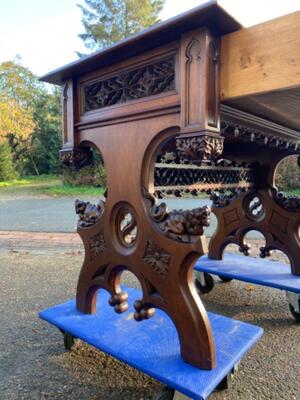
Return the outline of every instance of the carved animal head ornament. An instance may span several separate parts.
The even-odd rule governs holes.
[[[169,213],[159,225],[162,232],[167,236],[174,239],[184,242],[192,242],[195,238],[195,237],[203,235],[203,226],[209,226],[210,222],[210,211],[209,207],[205,206],[190,210],[174,210]]]
[[[273,196],[276,202],[282,207],[287,210],[292,211],[299,212],[300,210],[300,198],[297,196],[286,196],[284,192],[280,192],[277,188],[270,186],[270,189]]]
[[[210,222],[210,215],[211,211],[208,206],[201,207],[191,210],[174,210],[169,212],[166,203],[157,204],[157,199],[144,188],[145,198],[150,201],[150,206],[149,211],[151,219],[158,224],[159,227],[163,234],[170,238],[183,242],[190,243],[194,241],[196,237],[203,235],[203,227],[209,226]]]
[[[93,225],[94,224],[99,220],[103,213],[104,209],[104,202],[100,200],[97,205],[92,204],[89,202],[85,202],[81,200],[77,199],[75,202],[75,211],[79,216],[78,227],[83,228],[85,228]]]

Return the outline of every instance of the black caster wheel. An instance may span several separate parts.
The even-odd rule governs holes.
[[[212,291],[214,287],[214,280],[212,276],[207,273],[203,273],[203,279],[199,280],[201,279],[196,278],[195,280],[195,284],[197,291],[198,289],[199,294],[206,294]]]
[[[223,379],[219,384],[216,389],[218,391],[226,390],[231,388],[233,379],[234,379],[234,374],[236,373],[238,369],[238,365],[232,368],[232,369]]]
[[[159,393],[157,394],[153,397],[153,400],[173,400],[174,395],[175,391],[174,390],[170,388],[167,388],[163,390]]]
[[[75,343],[75,338],[70,334],[60,329],[61,333],[62,333],[63,337],[64,346],[66,350],[72,350],[73,347]]]
[[[297,312],[292,304],[289,304],[289,308],[291,313],[293,317],[297,323],[300,323],[300,312]],[[299,307],[300,305],[300,299],[299,301]]]
[[[227,278],[223,276],[220,276],[219,274],[219,278],[223,281],[221,282],[227,283],[232,281],[234,279],[232,278]]]

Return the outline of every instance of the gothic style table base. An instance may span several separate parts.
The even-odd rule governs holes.
[[[109,296],[107,292],[97,298],[97,313],[92,315],[86,315],[76,310],[75,301],[73,300],[50,308],[41,312],[40,317],[76,338],[81,339],[89,344],[126,363],[193,399],[200,400],[206,399],[211,393],[262,335],[262,329],[253,325],[241,322],[215,314],[209,313],[209,319],[213,330],[216,346],[217,368],[211,371],[200,370],[184,362],[180,355],[180,347],[177,333],[173,324],[164,312],[158,311],[151,321],[145,322],[146,327],[136,323],[132,312],[126,312],[120,317],[112,311],[108,304]],[[125,288],[129,295],[129,308],[133,308],[134,299],[140,299],[143,294],[134,289]],[[151,327],[147,328],[151,323]]]

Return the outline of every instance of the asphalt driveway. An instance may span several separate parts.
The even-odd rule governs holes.
[[[8,196],[0,193],[0,231],[20,231],[43,232],[72,232],[76,231],[76,226],[78,218],[74,208],[75,198],[70,197],[54,198],[46,196]],[[178,199],[167,199],[167,203],[170,209],[181,208],[190,209],[210,204],[210,200]],[[205,232],[210,237],[216,226],[216,222],[213,217],[211,225]],[[99,198],[93,198],[83,199],[97,204]]]

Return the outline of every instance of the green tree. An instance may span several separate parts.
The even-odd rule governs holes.
[[[36,97],[43,86],[43,85],[37,78],[29,69],[25,67],[20,64],[20,60],[21,59],[17,58],[13,61],[7,61],[0,64],[0,92],[2,96],[11,100],[15,101],[18,105],[24,109],[32,108],[34,105]]]
[[[36,98],[39,92],[40,84],[35,76],[26,68],[20,65],[18,61],[11,61],[3,62],[0,66],[0,138],[5,141],[7,134],[13,134],[18,138],[25,141],[31,134],[35,126],[35,123],[33,119],[33,111]]]
[[[41,94],[38,101],[37,101],[34,113],[34,118],[36,122],[36,127],[32,136],[32,143],[35,150],[33,156],[36,165],[40,173],[45,174],[56,174],[60,172],[61,166],[59,158],[59,151],[62,146],[61,123],[61,91],[59,87],[55,87],[52,93],[45,92]]]
[[[18,61],[10,61],[0,64],[0,142],[8,141],[11,147],[15,168],[23,175],[29,174],[52,173],[58,172],[59,168],[59,160],[58,153],[61,143],[60,90],[56,88],[51,92],[47,91],[45,87],[31,71],[21,65]]]
[[[94,51],[101,49],[110,45],[160,21],[157,16],[163,8],[165,0],[85,0],[85,5],[78,5],[82,12],[82,22],[85,29],[85,33],[78,35],[83,41],[87,49]]]
[[[8,142],[2,141],[4,142],[0,142],[0,181],[8,180],[13,179],[17,177],[17,173],[16,172],[13,164],[13,160],[10,146],[9,146]]]

